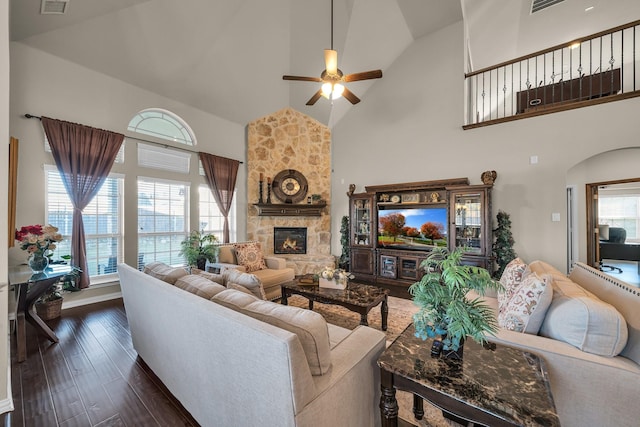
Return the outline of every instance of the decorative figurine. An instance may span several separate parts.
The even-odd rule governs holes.
[[[356,186],[355,184],[351,184],[350,183],[348,192],[346,193],[349,197],[355,192]]]
[[[484,184],[488,185],[492,185],[495,181],[497,178],[497,172],[495,171],[486,171],[481,174],[481,179]]]

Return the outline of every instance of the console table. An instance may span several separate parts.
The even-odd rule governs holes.
[[[9,268],[9,284],[13,286],[16,294],[16,329],[17,357],[18,363],[26,360],[26,321],[30,323],[36,330],[52,342],[57,343],[58,339],[56,335],[38,315],[35,306],[36,301],[54,284],[64,276],[74,271],[74,267],[67,265],[53,265],[48,267],[44,272],[36,274],[32,273],[28,266],[24,265]]]
[[[398,406],[395,396],[396,388],[414,393],[414,414],[418,420],[424,415],[422,399],[426,399],[441,409],[446,417],[471,426],[475,423],[488,426],[560,426],[550,389],[544,361],[536,355],[504,345],[489,344],[486,349],[470,339],[465,342],[463,361],[431,357],[430,350],[433,340],[424,341],[414,336],[415,330],[412,324],[381,354],[378,362],[381,372],[381,389],[380,408],[383,427],[398,426]]]

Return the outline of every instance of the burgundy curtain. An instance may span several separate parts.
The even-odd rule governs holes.
[[[228,215],[232,203],[238,169],[240,162],[236,160],[221,157],[206,153],[199,152],[199,156],[204,169],[206,180],[220,210],[224,217],[223,243],[229,243],[229,230]]]
[[[42,117],[42,124],[49,142],[54,159],[74,208],[73,215],[71,247],[72,264],[78,267],[82,270],[79,283],[79,288],[85,288],[89,286],[89,279],[82,211],[97,194],[108,175],[124,139],[125,135],[73,123]]]

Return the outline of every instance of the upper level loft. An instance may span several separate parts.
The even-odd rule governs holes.
[[[465,88],[467,103],[464,130],[556,112],[640,96],[640,24],[639,20],[490,67],[465,74]]]

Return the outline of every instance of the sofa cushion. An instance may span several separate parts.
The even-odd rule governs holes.
[[[235,254],[234,244],[223,244],[219,246],[218,257],[218,263],[229,264],[238,264]]]
[[[255,275],[259,279],[262,284],[264,288],[269,288],[276,285],[278,286],[285,282],[291,281],[294,279],[295,273],[292,268],[285,268],[276,270],[272,269],[265,269],[256,271],[251,274]]]
[[[546,314],[552,300],[553,293],[551,281],[551,277],[547,275],[542,278],[532,272],[523,278],[519,286],[516,287],[510,298],[498,315],[498,322],[500,327],[518,332],[533,334],[538,333]]]
[[[191,275],[187,275],[180,278],[175,282],[175,286],[192,293],[207,299],[211,299],[216,294],[226,289],[223,285],[211,281],[202,276],[193,274]]]
[[[522,259],[518,257],[508,263],[503,272],[500,279],[503,289],[499,291],[497,296],[499,312],[502,312],[504,308],[517,288],[520,284],[525,270],[527,266]]]
[[[258,270],[265,269],[266,267],[262,250],[259,242],[249,242],[245,243],[239,243],[235,244],[235,251],[238,264],[244,266],[249,273]]]
[[[188,274],[184,268],[180,267],[175,268],[165,264],[161,262],[155,262],[145,265],[143,272],[151,276],[166,282],[170,284],[174,284],[180,278]]]
[[[604,356],[613,357],[620,353],[626,344],[628,336],[627,326],[624,317],[611,305],[602,301],[565,276],[553,278],[553,298],[540,330],[540,335],[566,342],[586,352]]]
[[[322,375],[328,372],[331,366],[331,347],[327,323],[323,317],[318,313],[298,307],[282,305],[268,301],[260,301],[251,296],[232,289],[228,289],[213,297],[212,301],[264,322],[296,334],[302,345],[312,375]]]
[[[234,269],[228,269],[223,273],[225,285],[228,287],[232,283],[240,285],[248,289],[259,299],[266,299],[265,292],[261,281],[255,274],[244,273]]]
[[[191,271],[192,274],[201,276],[211,281],[219,284],[224,286],[225,284],[224,278],[223,274],[219,274],[207,272],[196,268],[192,268]]]

